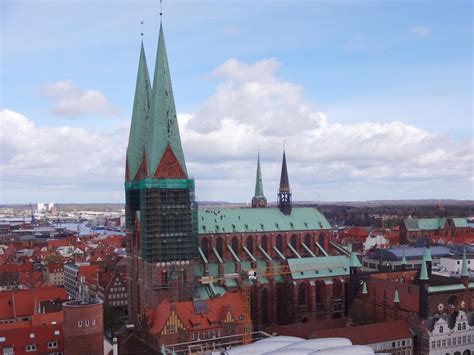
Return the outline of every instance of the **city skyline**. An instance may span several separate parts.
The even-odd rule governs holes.
[[[261,156],[264,193],[269,201],[275,201],[283,144],[285,140],[290,180],[295,200],[346,200],[448,198],[473,199],[472,107],[469,86],[472,82],[471,23],[472,4],[436,2],[434,6],[419,2],[409,8],[392,3],[345,3],[343,9],[340,4],[302,3],[292,6],[283,2],[251,4],[165,3],[164,29],[166,34],[171,74],[184,150],[190,175],[196,179],[197,200],[248,202],[253,195],[258,148]],[[80,4],[67,2],[35,3],[2,3],[4,49],[2,69],[2,175],[0,203],[52,200],[63,202],[123,202],[124,165],[140,40],[140,20],[144,21],[144,42],[149,68],[153,71],[159,22],[157,3],[138,4],[120,3],[112,9],[109,2]],[[50,12],[51,22],[40,24],[42,15]],[[37,12],[30,26],[18,26]],[[368,16],[380,16],[380,21],[367,21]]]

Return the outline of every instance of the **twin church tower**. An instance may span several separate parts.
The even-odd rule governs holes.
[[[143,316],[150,307],[155,307],[166,299],[176,301],[192,299],[195,288],[194,272],[198,262],[198,212],[194,191],[194,180],[188,177],[179,131],[163,31],[161,25],[152,86],[150,80],[143,44],[141,46],[129,140],[126,157],[125,180],[126,212],[126,225],[130,233],[127,243],[129,302],[129,318],[134,324],[143,325]],[[278,205],[283,214],[287,215],[291,214],[291,193],[289,185],[285,154],[284,152],[278,201]],[[252,201],[253,207],[267,207],[267,202],[264,196],[260,165],[260,157],[258,160],[255,195]]]

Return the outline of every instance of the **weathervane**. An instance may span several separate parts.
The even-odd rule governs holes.
[[[160,23],[162,21],[162,17],[163,13],[162,8],[162,0],[160,0]]]

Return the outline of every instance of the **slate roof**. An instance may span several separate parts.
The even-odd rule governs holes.
[[[290,215],[285,215],[277,208],[199,208],[198,213],[198,234],[231,233],[272,232],[326,230],[331,228],[330,224],[324,216],[317,209],[308,207],[298,207],[293,209]]]
[[[380,249],[376,250],[373,254],[372,259],[387,261],[401,261],[404,253],[406,260],[418,260],[423,258],[425,247],[411,247],[407,248],[401,247],[394,248],[386,249]],[[452,252],[449,248],[442,246],[431,246],[430,249],[432,257],[438,258],[442,256],[448,256],[452,254]]]

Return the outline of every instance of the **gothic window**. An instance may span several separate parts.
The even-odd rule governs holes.
[[[224,257],[223,252],[223,239],[219,237],[216,242],[216,249],[221,258],[223,258]]]
[[[238,254],[238,241],[237,237],[234,237],[232,240],[231,244],[232,248],[236,254],[237,252]]]
[[[203,238],[201,242],[201,248],[203,252],[207,259],[209,257],[208,252],[209,254],[209,243],[207,239],[208,238]]]
[[[302,283],[299,285],[298,292],[298,305],[305,305],[306,303],[306,288],[304,283]]]
[[[325,237],[323,233],[321,233],[318,238],[318,242],[320,245],[320,246],[324,248]]]
[[[294,249],[296,250],[297,246],[297,237],[296,235],[292,235],[290,241],[291,244]]]
[[[280,235],[278,235],[276,239],[276,246],[279,251],[283,253],[283,237]]]
[[[268,293],[267,289],[263,289],[261,296],[261,301],[262,319],[262,323],[264,324],[268,324],[269,322],[269,316],[268,312],[269,308],[269,300]]]
[[[307,247],[311,248],[311,236],[308,234],[306,234],[304,239],[304,243]]]
[[[267,236],[264,235],[261,240],[261,245],[262,249],[266,251],[267,253],[268,251],[268,240]]]
[[[251,254],[254,254],[253,237],[251,236],[249,236],[246,241],[246,246],[248,250]]]

